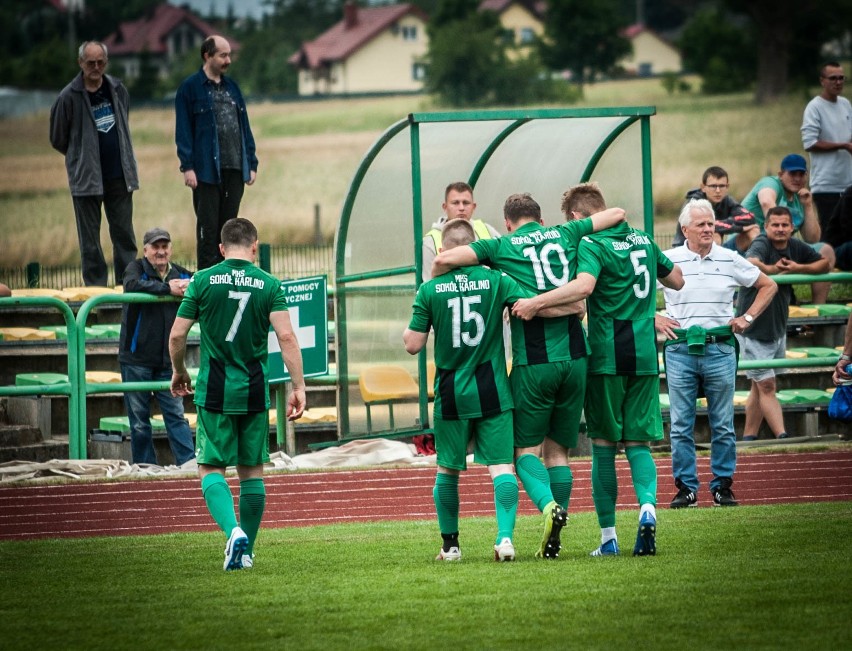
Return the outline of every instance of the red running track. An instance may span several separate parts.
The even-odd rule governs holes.
[[[216,530],[203,501],[197,478],[23,486],[0,488],[0,540],[111,535],[137,535]],[[263,527],[303,526],[344,522],[435,518],[432,497],[435,467],[422,467],[266,475],[267,500]],[[733,488],[740,503],[746,505],[800,502],[852,500],[852,450],[832,452],[740,455]],[[492,484],[485,467],[473,466],[460,480],[461,516],[487,516],[493,514]],[[590,460],[573,461],[574,486],[570,511],[592,511]],[[627,461],[621,454],[616,461],[620,490],[618,509],[636,508]],[[659,473],[659,503],[666,506],[674,492],[668,458],[656,459]],[[710,506],[709,485],[709,458],[699,457],[700,507]],[[522,491],[519,513],[525,515],[538,512]],[[236,478],[228,480],[233,490],[238,486]]]

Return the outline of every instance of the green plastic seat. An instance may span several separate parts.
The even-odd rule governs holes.
[[[661,393],[659,397],[660,399],[660,405],[661,409],[670,409],[670,399],[668,394]]]
[[[21,373],[16,375],[16,386],[52,385],[66,383],[70,380],[66,374],[52,373]]]
[[[115,338],[119,338],[121,328],[120,324],[96,324],[86,328],[86,338],[107,338],[111,339]],[[92,335],[88,334],[90,329],[92,331]]]
[[[102,417],[99,422],[99,429],[104,431],[126,433],[130,432],[129,418],[126,416],[114,416],[112,417]],[[151,419],[151,426],[153,431],[165,431],[165,425],[162,421]]]
[[[819,316],[823,317],[836,316],[848,316],[852,311],[852,307],[847,305],[835,304],[826,303],[828,304],[812,305],[802,305],[803,308],[815,308],[819,311]]]
[[[57,340],[68,340],[68,327],[64,325],[51,325],[49,326],[42,326],[38,329],[47,331],[54,332]],[[95,333],[93,329],[87,326],[85,329],[85,334],[86,338],[92,337]]]
[[[839,357],[839,351],[834,348],[826,347],[815,346],[811,347],[804,347],[790,348],[791,351],[804,353],[809,357]]]
[[[188,334],[189,337],[200,337],[201,331],[200,324],[196,322],[191,327]]]
[[[784,394],[789,395],[795,404],[809,404],[813,403],[826,404],[830,403],[831,395],[825,391],[814,389],[788,389],[783,391]]]

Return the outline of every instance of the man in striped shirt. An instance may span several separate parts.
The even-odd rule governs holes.
[[[755,266],[737,253],[716,245],[713,238],[715,217],[711,204],[705,200],[691,200],[683,208],[678,219],[687,241],[684,245],[665,251],[665,255],[681,268],[685,283],[681,290],[664,289],[667,317],[658,317],[656,328],[666,337],[665,358],[666,375],[670,401],[672,462],[673,474],[678,491],[671,503],[671,509],[697,505],[698,482],[694,436],[696,401],[702,390],[707,399],[711,439],[711,492],[715,506],[736,506],[737,502],[731,489],[736,463],[736,438],[733,425],[733,402],[737,362],[735,334],[744,333],[777,293],[777,285]],[[753,287],[758,291],[749,310],[742,315],[734,316],[733,295],[740,286]]]

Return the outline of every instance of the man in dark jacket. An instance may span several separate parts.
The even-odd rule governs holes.
[[[180,302],[125,303],[120,334],[119,360],[123,382],[146,382],[172,379],[172,370],[168,346],[169,336]],[[163,296],[183,296],[192,274],[188,270],[170,262],[172,251],[170,234],[162,228],[154,228],[145,233],[143,240],[143,257],[130,263],[124,273],[124,290]],[[133,463],[157,464],[150,421],[151,391],[128,391],[123,395],[130,423],[132,458]],[[184,414],[182,399],[172,396],[169,389],[154,392],[165,422],[171,449],[178,466],[195,457],[192,435]]]
[[[116,78],[105,74],[108,59],[106,46],[99,42],[83,42],[79,49],[78,60],[81,71],[60,93],[50,111],[50,140],[53,147],[64,155],[77,226],[81,257],[83,281],[85,285],[106,286],[108,282],[108,270],[100,243],[101,206],[106,214],[113,251],[116,283],[120,283],[123,270],[138,254],[132,219],[132,193],[138,189],[138,178],[128,121],[129,95],[123,84]]]
[[[711,202],[715,217],[715,232],[721,237],[716,242],[721,244],[731,233],[737,235],[725,243],[725,247],[744,253],[754,238],[760,233],[753,215],[728,194],[729,185],[728,174],[722,167],[712,166],[704,171],[700,187],[687,191],[686,202],[695,199],[705,199]],[[679,224],[677,224],[672,247],[684,245],[685,237]]]
[[[178,156],[185,186],[192,189],[196,218],[198,271],[223,261],[219,248],[221,229],[227,220],[238,217],[245,185],[253,185],[259,164],[255,152],[255,143],[249,124],[245,101],[237,84],[225,74],[231,64],[231,50],[228,41],[220,36],[209,36],[201,45],[202,69],[182,81],[175,98],[176,127],[175,136]]]

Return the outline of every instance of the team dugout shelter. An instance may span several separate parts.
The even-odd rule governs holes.
[[[613,108],[478,111],[413,113],[389,127],[370,148],[357,168],[344,202],[335,241],[335,281],[338,435],[342,440],[370,436],[411,436],[431,432],[431,406],[434,372],[432,335],[426,349],[416,356],[407,355],[401,337],[409,322],[413,300],[421,281],[422,237],[441,215],[446,185],[464,180],[474,188],[475,216],[505,233],[502,206],[510,193],[529,192],[541,206],[545,225],[562,224],[561,197],[567,187],[590,180],[600,184],[608,205],[625,208],[630,224],[653,234],[653,210],[650,119],[655,107],[619,107]]]

